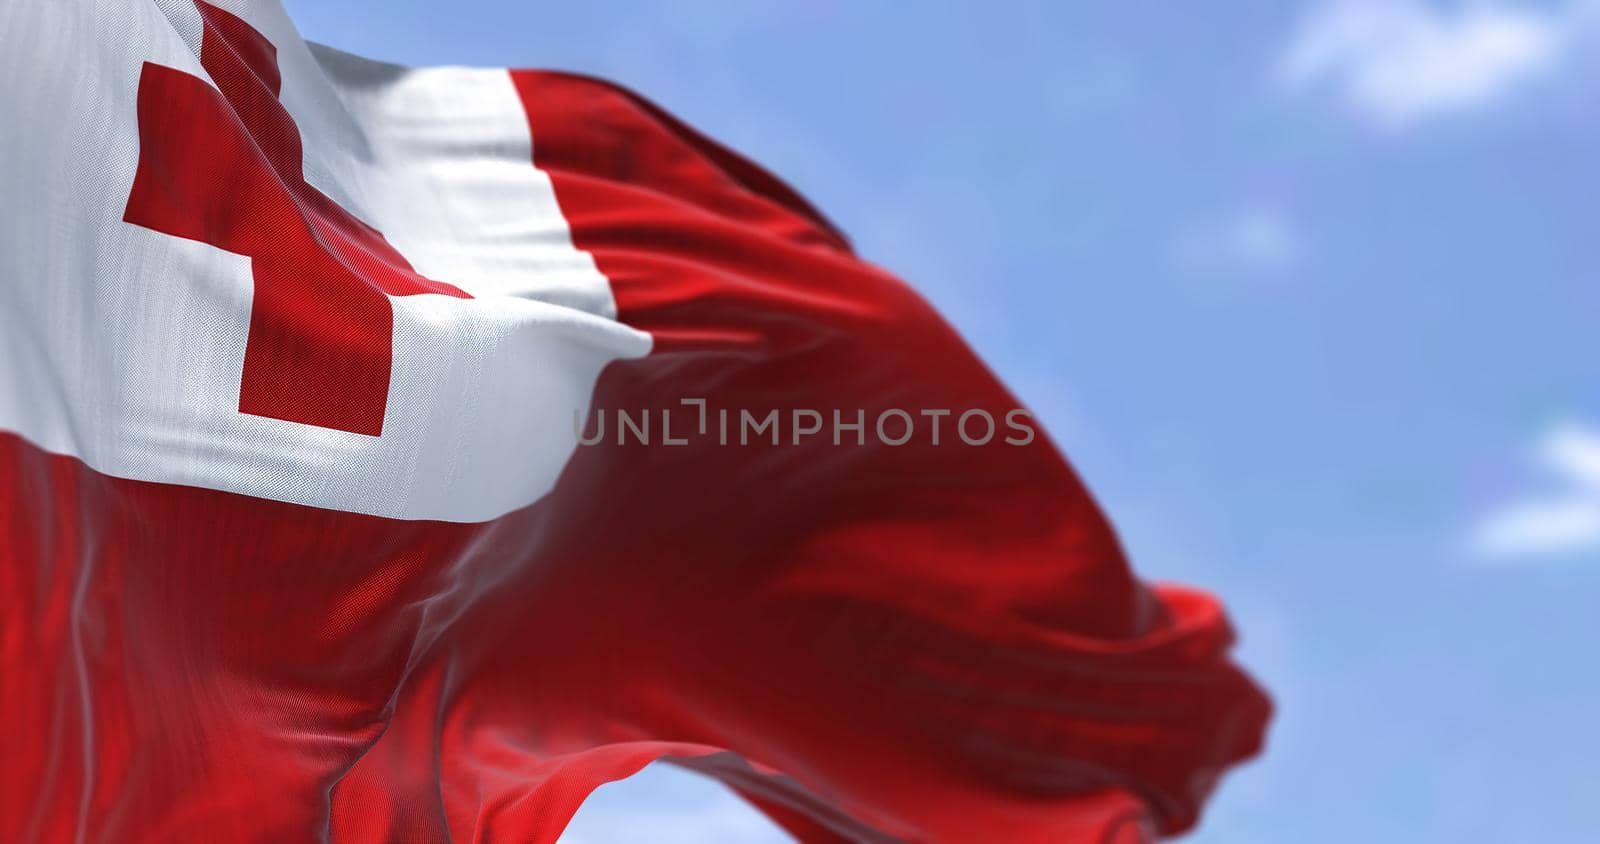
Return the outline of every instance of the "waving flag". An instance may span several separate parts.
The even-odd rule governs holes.
[[[719,778],[805,841],[1136,841],[1189,828],[1221,773],[1257,750],[1270,707],[1227,656],[1232,634],[1217,603],[1201,592],[1138,583],[1104,517],[1056,450],[946,324],[904,284],[856,257],[841,233],[784,184],[634,95],[600,81],[549,72],[391,67],[302,41],[276,2],[8,0],[0,21],[0,475],[0,841],[552,841],[591,789],[663,758]]]

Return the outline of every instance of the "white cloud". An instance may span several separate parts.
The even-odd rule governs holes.
[[[1514,503],[1494,514],[1479,527],[1473,538],[1474,548],[1485,556],[1502,557],[1566,554],[1600,549],[1600,431],[1574,424],[1568,424],[1553,429],[1540,441],[1537,451],[1538,460],[1546,469],[1564,482],[1562,489]]]
[[[1593,2],[1570,0],[1565,6],[1536,8],[1495,2],[1476,2],[1445,7],[1418,0],[1324,0],[1307,16],[1278,67],[1281,80],[1294,92],[1320,87],[1334,91],[1347,107],[1385,129],[1401,129],[1427,118],[1489,106],[1502,99],[1524,83],[1555,67],[1571,50],[1580,33],[1594,21]]]
[[[1279,210],[1263,207],[1245,207],[1195,227],[1180,238],[1177,247],[1178,259],[1187,268],[1204,272],[1246,272],[1256,274],[1275,274],[1291,269],[1301,254],[1301,237],[1289,218]]]

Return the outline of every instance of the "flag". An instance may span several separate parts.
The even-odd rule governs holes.
[[[1105,516],[1035,421],[915,291],[857,256],[839,230],[785,184],[622,87],[554,71],[398,68],[303,41],[274,0],[7,0],[0,20],[0,554],[0,841],[553,841],[591,789],[662,759],[718,778],[804,841],[1140,841],[1189,829],[1224,770],[1259,750],[1268,700],[1228,657],[1233,636],[1220,605],[1204,592],[1137,581]]]

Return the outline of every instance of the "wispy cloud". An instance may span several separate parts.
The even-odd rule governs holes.
[[[1428,118],[1480,108],[1499,102],[1524,83],[1556,67],[1595,20],[1593,2],[1572,0],[1564,5],[1539,7],[1483,2],[1442,6],[1419,0],[1324,0],[1308,14],[1277,68],[1282,82],[1295,91],[1330,90],[1358,115],[1385,129],[1401,129]]]
[[[1509,505],[1482,523],[1473,537],[1474,548],[1485,556],[1500,557],[1565,554],[1600,549],[1600,431],[1575,424],[1566,424],[1549,431],[1538,444],[1537,457],[1541,465],[1560,481],[1557,489]]]
[[[1302,239],[1296,227],[1286,215],[1278,209],[1266,207],[1244,207],[1195,226],[1180,236],[1177,245],[1177,258],[1186,268],[1203,272],[1246,273],[1260,275],[1276,274],[1291,269],[1299,259],[1302,249]]]

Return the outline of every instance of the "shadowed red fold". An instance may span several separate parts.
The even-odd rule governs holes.
[[[674,431],[695,431],[699,413],[679,400],[785,419],[781,444],[720,445],[713,431],[682,446],[602,443],[578,449],[548,497],[488,524],[398,521],[178,486],[114,479],[0,432],[0,841],[553,841],[591,789],[663,757],[723,780],[804,841],[1140,841],[1189,829],[1224,770],[1258,751],[1271,707],[1229,657],[1233,634],[1217,601],[1199,591],[1143,585],[1133,577],[1112,529],[1080,481],[1042,433],[1026,445],[964,445],[947,416],[937,446],[920,409],[985,410],[998,420],[1018,405],[957,336],[909,287],[856,257],[838,231],[784,184],[631,94],[601,82],[562,74],[511,72],[527,112],[537,165],[550,175],[573,238],[611,282],[620,320],[655,337],[649,357],[612,363],[598,380],[595,408],[672,413]],[[821,434],[793,444],[787,419],[796,408],[867,419],[866,444]],[[908,409],[919,427],[903,447],[876,441],[871,421],[888,408]]]

